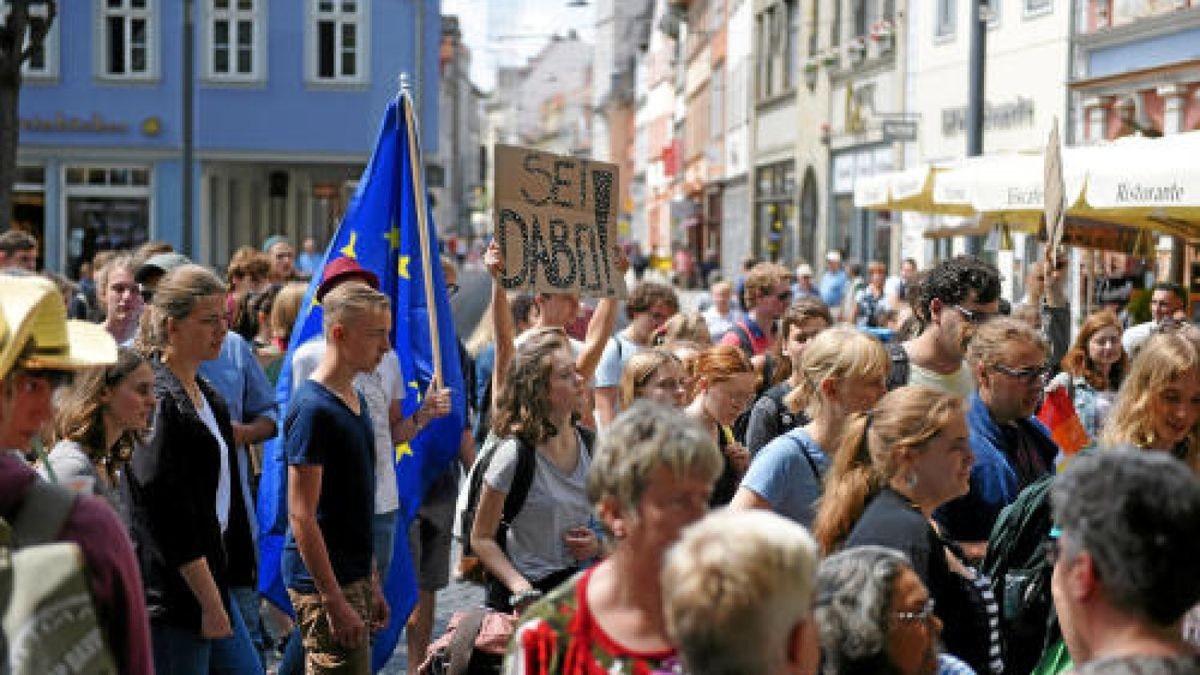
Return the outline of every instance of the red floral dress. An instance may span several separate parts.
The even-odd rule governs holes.
[[[571,579],[529,608],[517,630],[507,658],[505,672],[516,675],[671,675],[683,673],[675,649],[653,652],[638,652],[620,645],[597,624],[587,604],[587,585],[595,566]]]

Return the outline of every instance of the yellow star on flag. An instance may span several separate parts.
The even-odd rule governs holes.
[[[419,383],[416,381],[409,381],[408,386],[416,392],[416,399],[418,404],[420,404],[422,400],[422,395],[419,388]]]
[[[400,255],[398,261],[398,273],[401,278],[407,279],[411,279],[408,268],[411,259],[410,256]]]
[[[400,245],[400,240],[401,236],[399,228],[393,225],[393,227],[386,232],[383,237],[388,240],[392,249],[398,249]]]
[[[340,249],[338,250],[347,257],[356,259],[355,247],[357,240],[357,232],[352,230],[350,234],[350,239],[348,244]]]
[[[405,442],[395,445],[395,462],[398,463],[406,456],[413,456],[413,452],[409,443]]]

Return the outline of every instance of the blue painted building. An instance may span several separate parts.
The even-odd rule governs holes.
[[[184,73],[185,0],[73,0],[59,3],[59,14],[42,53],[28,63],[20,103],[21,130],[15,220],[32,230],[43,243],[45,267],[72,273],[98,249],[132,247],[149,239],[161,239],[187,250],[196,260],[222,265],[239,245],[259,245],[269,234],[284,233],[297,243],[310,235],[321,245],[334,229],[370,153],[382,112],[397,91],[400,73],[408,73],[419,108],[422,143],[427,154],[436,153],[438,135],[438,51],[441,34],[440,0],[194,0],[194,56],[191,75]],[[184,81],[193,81],[192,229],[184,232]]]

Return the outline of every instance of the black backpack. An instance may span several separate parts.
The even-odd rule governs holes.
[[[481,494],[485,476],[501,443],[497,442],[482,453],[469,473],[467,501],[460,515],[460,528],[462,553],[459,565],[460,577],[473,583],[486,584],[490,576],[470,544],[471,533]],[[517,462],[510,488],[505,498],[501,519],[494,538],[501,549],[505,550],[508,529],[522,509],[528,496],[536,470],[536,449],[519,438],[515,438],[517,445]],[[595,435],[592,430],[576,425],[586,451],[590,454],[594,445]]]
[[[1005,675],[1024,675],[1032,671],[1045,651],[1059,639],[1060,635],[1051,595],[1050,584],[1053,567],[1048,559],[1046,548],[1053,525],[1050,501],[1050,490],[1055,475],[1050,474],[1027,486],[1011,504],[1001,511],[991,533],[982,570],[992,581],[994,595],[1000,605],[1000,631],[1004,651]]]

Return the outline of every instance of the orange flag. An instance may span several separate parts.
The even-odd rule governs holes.
[[[1075,410],[1069,394],[1069,387],[1058,387],[1048,393],[1037,416],[1050,430],[1052,439],[1056,442],[1065,455],[1072,455],[1088,445],[1090,439]]]

